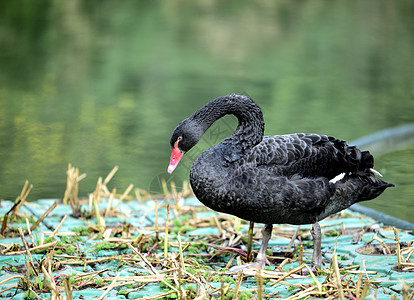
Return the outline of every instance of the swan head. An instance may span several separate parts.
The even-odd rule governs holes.
[[[186,152],[196,145],[201,138],[204,132],[198,123],[192,119],[188,118],[180,123],[175,129],[171,137],[170,142],[172,149],[169,167],[168,168],[168,172],[171,174],[177,166],[180,161]]]

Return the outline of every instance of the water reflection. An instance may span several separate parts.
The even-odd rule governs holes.
[[[384,128],[414,121],[413,85],[414,65],[413,3],[409,1],[336,2],[236,1],[212,1],[196,3],[179,1],[124,1],[120,4],[112,1],[46,1],[26,2],[13,0],[0,3],[0,119],[0,198],[15,198],[27,178],[35,186],[29,198],[62,197],[65,187],[65,172],[69,161],[89,175],[80,186],[83,195],[92,190],[99,176],[104,176],[117,164],[121,168],[111,184],[122,191],[131,183],[140,188],[154,190],[160,177],[165,176],[170,152],[169,137],[177,123],[214,97],[234,92],[250,94],[264,110],[267,134],[298,132],[319,132],[350,140]],[[188,155],[174,175],[177,182],[188,177],[188,167],[197,153],[230,134],[235,125],[235,120],[229,117],[215,125],[192,155]],[[400,194],[396,188],[374,202],[380,206],[387,201],[388,194],[396,195],[392,202],[403,211],[399,216],[404,218],[409,194]],[[407,167],[394,166],[393,156],[386,156],[386,169],[408,177],[412,171]],[[400,178],[386,177],[389,181],[399,184]],[[412,160],[412,150],[403,156]]]

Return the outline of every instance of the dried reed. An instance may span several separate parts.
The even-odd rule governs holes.
[[[117,209],[122,201],[126,200],[133,187],[131,184],[119,198],[115,206],[116,188],[109,192],[107,185],[119,168],[115,167],[104,179],[99,178],[95,190],[90,195],[90,213],[93,210],[98,225],[90,224],[88,228],[96,233],[89,235],[89,241],[97,237],[99,233],[104,241],[116,245],[117,249],[123,249],[126,245],[132,253],[125,252],[115,256],[96,258],[84,256],[91,248],[76,249],[76,255],[56,254],[58,241],[51,243],[36,245],[31,231],[57,206],[56,201],[31,228],[26,220],[27,231],[32,245],[27,244],[23,230],[19,227],[19,232],[23,245],[24,251],[17,251],[15,244],[5,245],[1,244],[1,255],[24,254],[26,262],[26,270],[24,276],[12,276],[20,282],[14,286],[29,291],[31,296],[40,299],[39,292],[46,290],[50,293],[52,299],[72,299],[72,291],[82,289],[90,286],[103,291],[98,299],[104,299],[114,289],[120,290],[130,285],[128,293],[141,290],[149,283],[158,283],[164,286],[167,291],[141,299],[157,299],[161,297],[177,297],[181,299],[204,299],[213,296],[225,299],[231,291],[233,299],[238,299],[244,291],[253,291],[255,299],[265,299],[278,296],[274,294],[266,294],[265,286],[285,285],[296,289],[287,299],[321,298],[332,299],[339,298],[364,299],[370,290],[379,289],[374,280],[376,272],[367,270],[364,264],[340,268],[335,247],[330,268],[323,270],[327,275],[323,282],[319,281],[315,272],[304,261],[304,244],[300,244],[299,258],[285,258],[278,268],[272,271],[266,270],[244,269],[236,274],[221,270],[214,262],[217,257],[230,254],[230,260],[225,264],[227,269],[235,261],[248,260],[249,254],[241,250],[239,246],[247,237],[249,246],[260,237],[253,235],[252,223],[247,234],[239,229],[249,224],[236,218],[221,214],[206,218],[198,218],[193,207],[187,207],[181,203],[181,199],[191,191],[187,183],[183,185],[182,191],[178,191],[174,183],[170,183],[171,194],[168,190],[166,181],[162,183],[166,199],[175,201],[161,206],[156,200],[155,205],[156,214],[155,227],[147,227],[142,230],[152,230],[151,235],[140,232],[136,236],[124,224],[119,228],[107,228],[104,217],[119,216]],[[57,276],[52,273],[59,265],[92,266],[111,261],[116,267],[116,276],[108,276],[109,268],[73,276]],[[76,207],[81,203],[75,194],[77,188],[75,180],[79,182],[79,172],[69,164],[68,173],[71,179],[66,198]],[[397,247],[398,269],[414,268],[410,258],[414,251],[413,243],[402,249]],[[299,236],[300,226],[294,231],[275,228],[274,234],[290,241],[287,250],[291,249]],[[218,228],[219,234],[200,235],[193,237],[182,231],[183,227],[203,228],[213,226]],[[43,232],[42,239],[46,236],[58,237],[78,235],[70,232],[58,232],[67,219],[65,215],[52,232]],[[299,274],[303,269],[308,272],[313,281],[310,285],[291,283],[288,279],[305,278]],[[175,228],[170,225],[170,210],[181,223],[176,240],[172,239]],[[47,253],[43,260],[36,265],[31,254],[35,251],[47,249]],[[120,276],[123,264],[137,268],[135,274],[130,276]],[[158,223],[158,209],[166,209],[166,222],[161,228]],[[247,279],[256,279],[256,287],[243,291],[243,282]],[[135,188],[135,195],[142,201],[151,198],[148,193]],[[413,296],[410,285],[403,285],[402,295],[407,299]],[[298,260],[300,266],[284,272],[281,267]],[[163,249],[157,249],[159,231],[165,232]],[[108,197],[107,207],[102,211],[99,210],[99,205],[104,197]],[[23,200],[30,190],[27,182],[19,197]],[[219,276],[220,287],[214,287],[211,278]],[[231,275],[236,280],[232,283],[223,280]],[[44,283],[41,288],[39,278],[43,273]],[[394,229],[395,238],[399,246],[398,232]],[[376,234],[374,240],[386,244]],[[185,288],[192,284],[196,287],[192,291]],[[203,247],[203,254],[193,250]],[[9,287],[0,291],[2,294],[14,287]],[[199,259],[206,259],[210,268],[206,268],[206,263]],[[345,233],[345,227],[341,226],[341,232]],[[0,286],[10,279],[0,282]],[[101,284],[97,285],[99,279]]]

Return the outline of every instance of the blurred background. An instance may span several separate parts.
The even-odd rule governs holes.
[[[347,1],[289,1],[285,0],[227,1],[210,0],[197,2],[184,0],[152,1],[42,1],[2,0],[0,4],[0,199],[15,199],[27,178],[34,185],[28,200],[43,198],[62,198],[65,190],[67,165],[71,163],[88,176],[80,182],[80,195],[85,196],[94,189],[99,176],[105,177],[116,164],[120,168],[110,185],[122,192],[129,184],[153,192],[159,192],[160,177],[175,181],[178,185],[188,178],[190,166],[199,153],[230,135],[237,125],[234,117],[228,116],[216,123],[206,134],[202,143],[186,155],[172,177],[166,172],[170,157],[170,135],[177,124],[211,99],[230,93],[244,93],[253,98],[264,111],[267,135],[301,132],[318,132],[350,141],[389,127],[414,122],[414,2],[409,0]],[[413,184],[414,146],[391,147],[383,153],[376,153],[376,168],[398,187],[386,191],[379,199],[365,203],[370,207],[414,223],[414,189]]]

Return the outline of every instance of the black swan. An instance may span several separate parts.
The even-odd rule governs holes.
[[[367,151],[361,151],[354,146],[350,146],[344,141],[325,135],[300,133],[284,135],[264,136],[264,122],[262,112],[258,105],[248,96],[232,94],[214,99],[179,124],[175,129],[170,140],[172,151],[168,172],[172,173],[185,153],[198,143],[205,132],[215,121],[228,114],[234,114],[238,119],[238,126],[233,135],[203,153],[195,160],[190,173],[190,182],[195,196],[206,206],[217,211],[230,214],[252,222],[264,223],[262,243],[255,263],[263,267],[267,261],[266,250],[272,231],[272,224],[313,224],[311,232],[314,239],[314,247],[312,264],[319,269],[322,263],[321,246],[321,230],[317,222],[358,202],[372,199],[378,196],[387,188],[394,185],[375,177],[378,172],[373,169],[373,156]]]

